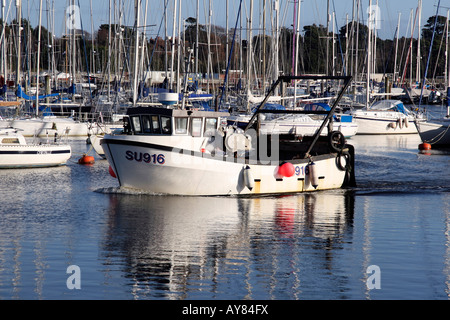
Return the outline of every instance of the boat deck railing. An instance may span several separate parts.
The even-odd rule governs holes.
[[[327,125],[332,118],[337,107],[341,99],[352,81],[352,76],[303,76],[285,75],[279,77],[275,83],[272,86],[262,102],[257,108],[247,125],[245,131],[252,127],[257,120],[260,113],[294,114],[292,113],[303,114],[321,114],[326,115],[320,127],[315,134],[305,155],[305,158],[310,157],[310,153],[317,141],[326,125]],[[307,80],[322,81],[333,80],[344,81],[344,82],[329,111],[320,111],[298,110],[273,110],[263,109],[268,100],[274,93],[276,88],[282,83],[288,83],[297,80]]]

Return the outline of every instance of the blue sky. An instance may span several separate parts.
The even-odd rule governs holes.
[[[399,12],[401,13],[400,36],[409,36],[411,26],[410,14],[412,9],[414,14],[420,0],[378,0],[378,5],[380,9],[380,23],[379,36],[384,39],[394,37]],[[90,11],[91,0],[75,0],[76,4],[80,3],[80,9],[82,17],[83,28],[90,32],[92,27],[97,31],[99,24],[108,23],[109,12],[109,0],[92,0],[92,20]],[[300,25],[320,24],[327,25],[327,0],[303,0],[301,4]],[[43,6],[44,10],[54,2],[55,22],[55,33],[58,37],[64,32],[65,16],[65,9],[72,2],[68,0],[43,0]],[[164,0],[148,0],[148,6],[147,25],[157,25],[146,30],[150,36],[156,34],[163,15],[163,6]],[[335,10],[337,29],[346,24],[346,14],[351,21],[353,0],[329,0],[331,13]],[[226,20],[225,0],[211,0],[212,6],[212,14],[211,19],[213,24],[225,26]],[[22,0],[23,5],[23,17],[30,19],[33,26],[38,25],[38,18],[39,0]],[[293,22],[293,0],[280,0],[280,23],[285,26],[290,26]],[[428,17],[435,15],[439,0],[422,0],[422,6],[421,27],[425,24]],[[124,20],[125,25],[133,25],[134,0],[116,0],[124,4]],[[182,18],[195,17],[197,0],[182,0]],[[239,0],[229,0],[229,17],[228,21],[230,29],[235,23]],[[263,0],[254,0],[253,24],[256,29],[260,22],[260,16]],[[200,22],[205,24],[208,20],[208,9],[210,0],[199,0],[200,6]],[[450,5],[450,0],[441,0],[439,14],[445,16]],[[361,0],[361,9],[360,14],[364,14],[364,21],[367,17],[366,9],[369,5],[369,0]],[[15,0],[6,0],[6,12],[11,1],[10,18],[15,16]],[[250,9],[250,0],[243,0],[243,16],[248,16]],[[168,27],[171,31],[173,14],[169,14]],[[43,25],[47,27],[46,13],[43,12]],[[173,0],[169,0],[169,12],[173,11]],[[142,12],[145,8],[145,0],[142,0]],[[270,7],[271,0],[267,0],[267,8]],[[377,0],[372,0],[373,5],[377,5]],[[270,18],[266,18],[269,24]]]

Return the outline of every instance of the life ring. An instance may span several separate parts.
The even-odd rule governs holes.
[[[346,140],[342,132],[338,131],[331,131],[329,135],[329,145],[332,150],[336,152],[341,152],[341,150],[345,147],[346,141]]]

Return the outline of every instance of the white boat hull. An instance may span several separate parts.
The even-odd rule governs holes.
[[[11,127],[21,130],[22,135],[26,137],[43,137],[54,136],[56,132],[58,136],[82,137],[94,134],[110,133],[113,128],[117,128],[119,124],[102,124],[73,121],[72,119],[60,118],[48,118],[44,119],[34,118],[32,119],[14,119],[10,124]]]
[[[289,177],[283,177],[278,174],[279,163],[272,164],[246,164],[244,159],[237,159],[233,157],[214,156],[204,153],[196,152],[136,141],[130,141],[128,137],[110,136],[106,135],[102,142],[103,149],[119,181],[121,187],[140,189],[148,192],[160,194],[193,195],[241,195],[291,193],[340,188],[346,179],[346,171],[338,168],[336,154],[325,155],[314,158],[315,168],[319,182],[315,189],[312,184],[309,172],[309,162],[305,159],[292,161],[295,171],[294,175]],[[250,188],[244,177],[244,169],[249,165],[253,182]]]
[[[280,122],[272,121],[275,123],[265,122],[261,122],[261,132],[270,132],[280,134],[296,134],[304,136],[313,136],[317,132],[320,127],[320,123],[310,123],[306,122],[302,124],[289,121]],[[355,122],[333,122],[333,131],[339,131],[346,137],[351,137],[357,134],[358,130],[358,124]],[[324,128],[322,135],[328,135],[328,129]]]
[[[23,145],[19,146],[0,146],[0,168],[21,168],[44,167],[48,167],[65,165],[71,156],[71,147],[67,145]]]
[[[405,118],[395,117],[383,117],[375,115],[370,112],[366,112],[360,113],[353,114],[354,118],[358,124],[358,128],[357,135],[380,134],[417,134],[418,132],[414,123],[415,119],[412,117]]]

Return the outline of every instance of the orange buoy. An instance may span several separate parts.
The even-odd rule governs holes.
[[[431,150],[431,144],[427,143],[424,142],[424,143],[419,144],[419,150]]]
[[[110,165],[109,168],[109,173],[113,178],[117,178],[117,177],[112,167]]]
[[[79,164],[91,164],[95,163],[95,160],[93,156],[91,156],[84,154],[78,161]]]

